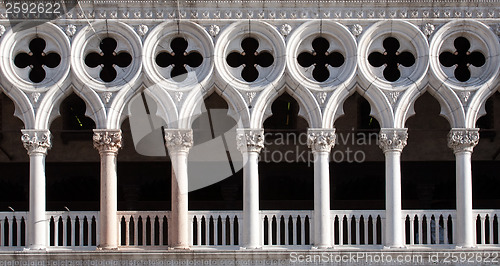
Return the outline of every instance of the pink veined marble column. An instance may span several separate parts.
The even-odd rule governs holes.
[[[100,157],[100,180],[101,184],[100,199],[100,225],[99,229],[100,239],[100,243],[98,243],[98,248],[103,249],[117,249],[119,244],[117,210],[117,154],[122,145],[122,137],[121,130],[117,129],[94,129],[93,143],[95,148],[99,151]]]

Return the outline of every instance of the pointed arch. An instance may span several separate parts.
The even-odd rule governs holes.
[[[408,118],[415,114],[414,105],[417,99],[426,92],[429,92],[439,103],[441,107],[441,111],[440,115],[447,119],[448,122],[452,128],[461,128],[465,127],[465,112],[462,103],[454,91],[444,85],[443,85],[436,89],[430,84],[422,87],[423,89],[412,88],[410,89],[402,95],[395,114],[395,127],[404,128]]]
[[[370,103],[371,110],[371,114],[379,123],[382,128],[390,128],[394,127],[394,117],[392,108],[386,97],[382,91],[372,86],[365,90],[358,84],[354,84],[351,88],[346,87],[336,90],[325,106],[324,117],[322,123],[322,127],[327,128],[333,127],[337,119],[344,114],[343,107],[345,100],[356,91]]]
[[[36,117],[35,128],[38,129],[50,129],[50,126],[53,120],[60,115],[59,107],[62,101],[73,92],[77,94],[86,104],[86,116],[90,117],[95,123],[97,128],[103,128],[106,121],[106,113],[105,108],[100,98],[96,92],[87,88],[79,89],[71,84],[63,88],[55,88],[46,92],[38,109]]]
[[[478,119],[486,114],[485,106],[486,102],[496,91],[500,91],[499,84],[497,81],[493,86],[486,86],[478,90],[473,96],[466,110],[465,122],[464,123],[466,128],[476,128],[476,123]]]
[[[213,93],[219,94],[228,104],[228,115],[232,117],[238,124],[238,127],[246,128],[250,127],[250,111],[241,93],[229,86],[221,86],[216,82],[209,87],[209,89],[205,89],[201,87],[193,90],[189,93],[180,111],[179,118],[179,128],[190,128],[193,122],[199,114],[199,109],[204,101],[204,99]]]
[[[2,91],[14,102],[15,108],[14,116],[18,117],[23,123],[25,129],[35,129],[35,111],[28,97],[25,93],[18,89],[13,87],[9,89],[1,87]]]
[[[310,128],[316,128],[321,127],[322,115],[320,107],[317,101],[313,95],[309,90],[302,89],[299,87],[292,89],[288,84],[284,84],[279,90],[269,89],[261,92],[256,101],[252,114],[250,126],[253,128],[262,128],[265,120],[272,115],[271,106],[276,99],[285,92],[289,93],[299,104],[299,116],[303,117],[308,123]]]

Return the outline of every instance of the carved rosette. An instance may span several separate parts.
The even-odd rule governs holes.
[[[237,147],[240,152],[255,152],[260,153],[261,149],[264,148],[264,129],[237,129],[237,134],[236,138],[237,143]]]
[[[336,137],[335,133],[335,129],[308,129],[308,133],[307,142],[308,147],[312,149],[313,152],[330,152],[332,147],[335,145]]]
[[[189,150],[193,144],[193,134],[191,129],[164,129],[165,144],[169,152],[189,152]]]
[[[94,129],[93,143],[94,147],[101,153],[109,152],[116,153],[118,152],[122,145],[122,137],[121,130],[99,129]]]
[[[454,128],[449,131],[448,137],[448,147],[453,148],[454,153],[465,152],[465,151],[472,152],[474,147],[478,144],[479,140],[479,129],[475,128],[467,128],[469,129],[461,128]]]
[[[407,141],[408,137],[407,129],[405,128],[395,129],[385,128],[381,129],[379,137],[379,147],[384,151],[382,152],[397,151],[402,152],[403,148],[407,145]]]
[[[27,151],[28,155],[39,153],[46,155],[48,150],[52,147],[51,139],[51,135],[49,130],[21,130],[22,134],[21,138],[23,145]]]

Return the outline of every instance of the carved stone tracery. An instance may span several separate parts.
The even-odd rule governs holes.
[[[261,149],[264,148],[264,129],[237,129],[237,148],[242,152],[255,152],[260,153]]]
[[[403,128],[398,129],[381,129],[379,137],[379,146],[384,152],[397,151],[402,152],[403,148],[407,145],[407,141],[408,137],[407,129]]]
[[[448,147],[453,148],[454,153],[465,152],[465,151],[472,152],[474,147],[478,144],[479,140],[479,129],[475,128],[462,129],[460,128],[454,128],[449,131],[448,137]]]
[[[330,152],[332,147],[335,145],[336,137],[335,133],[335,129],[309,129],[308,132],[307,143],[308,147],[312,149],[313,152]]]
[[[94,147],[101,153],[109,152],[116,153],[118,152],[122,145],[122,137],[121,130],[108,130],[96,129],[94,130],[93,143]]]
[[[193,144],[193,135],[192,130],[184,129],[164,129],[164,134],[165,144],[169,152],[189,152],[189,150]]]
[[[49,130],[21,130],[22,133],[21,140],[25,149],[26,149],[29,155],[36,153],[40,153],[46,155],[48,150],[52,147],[51,139],[51,135]]]

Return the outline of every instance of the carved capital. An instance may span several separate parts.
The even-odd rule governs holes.
[[[28,155],[36,153],[47,154],[47,151],[52,147],[51,139],[51,135],[49,130],[21,130],[22,134],[21,138],[23,145],[27,151]]]
[[[117,129],[94,129],[93,143],[94,147],[101,153],[109,152],[116,153],[118,152],[122,145],[122,137],[121,130]]]
[[[478,144],[479,140],[479,129],[475,128],[454,128],[449,131],[448,137],[448,146],[456,153],[467,151],[472,152],[474,147]]]
[[[189,151],[193,144],[193,134],[191,129],[164,129],[165,144],[169,152],[189,152]]]
[[[242,152],[255,152],[260,153],[261,149],[264,148],[264,129],[237,129],[237,148]]]
[[[335,145],[336,137],[335,133],[335,129],[325,129],[317,128],[319,129],[310,128],[308,131],[307,143],[308,147],[312,149],[313,152],[330,152],[332,147]]]
[[[403,148],[407,145],[408,134],[406,128],[382,128],[379,135],[379,147],[384,151],[382,152],[397,151],[402,152]]]

